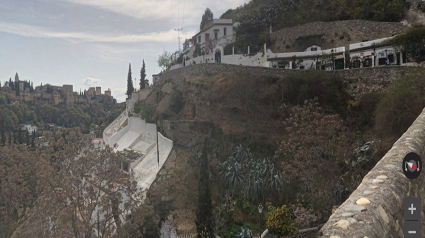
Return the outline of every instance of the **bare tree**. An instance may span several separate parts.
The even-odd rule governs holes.
[[[47,133],[42,136],[48,139],[48,145],[42,152],[43,158],[38,165],[40,169],[39,177],[40,185],[40,195],[36,206],[24,225],[20,230],[17,237],[25,237],[36,232],[39,237],[112,237],[126,220],[126,216],[130,214],[133,209],[140,206],[142,197],[135,181],[131,179],[130,175],[121,170],[123,155],[116,153],[108,146],[102,149],[95,149],[92,142],[93,137],[89,135],[84,135],[78,130],[63,129],[53,134]]]

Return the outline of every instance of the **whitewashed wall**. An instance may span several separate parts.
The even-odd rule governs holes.
[[[261,52],[259,52],[256,54],[251,56],[247,56],[239,54],[235,55],[223,55],[221,63],[237,65],[250,66],[252,66],[269,67],[269,63],[267,60],[267,56]]]
[[[106,143],[110,137],[115,133],[118,131],[118,130],[128,117],[127,110],[125,110],[107,127],[106,127],[103,133],[103,138]]]
[[[214,51],[212,52],[216,52],[216,50],[220,50],[221,54],[221,63],[228,64],[236,65],[251,66],[270,67],[270,63],[267,60],[267,55],[260,52],[254,55],[237,54],[229,55],[224,55],[223,47],[219,46],[214,49]],[[187,60],[185,64],[187,66],[194,64],[211,63],[215,63],[215,54],[216,53],[212,53],[211,54],[199,56],[195,58]]]
[[[142,119],[138,117],[129,117],[129,130],[133,131],[139,134],[140,134],[140,139],[148,143],[155,143],[156,141],[156,128],[155,124],[147,123]]]
[[[350,57],[351,59],[355,58],[359,58],[362,62],[364,58],[373,58],[372,54],[376,55],[375,60],[373,63],[373,66],[378,66],[379,64],[379,59],[382,58],[386,58],[386,54],[393,54],[394,56],[394,60],[393,62],[389,62],[390,65],[396,65],[397,63],[397,51],[391,46],[386,46],[384,47],[379,47],[374,50],[375,49],[372,49],[354,50],[350,52]],[[400,62],[402,62],[402,59],[400,59]]]
[[[118,142],[121,137],[129,131],[130,126],[128,124],[126,127],[122,128],[122,129],[111,136],[107,139],[108,140],[104,139],[107,144],[112,147],[113,146]]]
[[[172,70],[177,69],[182,67],[182,65],[180,64],[176,64],[172,66],[171,66],[170,70]]]

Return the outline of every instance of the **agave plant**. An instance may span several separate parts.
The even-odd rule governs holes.
[[[239,235],[236,236],[239,238],[253,238],[252,231],[244,225],[244,226],[245,227],[241,228],[241,233],[240,231]]]
[[[274,167],[274,164],[267,158],[260,160],[255,159],[248,149],[241,146],[241,145],[236,147],[231,156],[225,162],[217,164],[217,169],[220,176],[225,182],[227,187],[236,188],[242,188],[246,195],[249,196],[253,201],[261,198],[269,191],[282,191],[284,188],[284,180],[280,171]]]

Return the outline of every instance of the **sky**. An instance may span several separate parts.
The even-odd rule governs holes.
[[[133,82],[136,77],[138,85],[143,60],[145,61],[147,78],[151,81],[152,75],[159,73],[161,69],[157,65],[158,56],[165,50],[172,53],[178,50],[178,32],[174,29],[180,29],[181,45],[185,38],[190,38],[198,32],[202,15],[207,7],[211,9],[214,14],[214,18],[218,18],[229,9],[235,9],[251,0],[63,0],[0,0],[0,80],[3,86],[4,82],[14,77],[17,71],[20,79],[33,81],[35,86],[48,83],[54,85],[72,84],[75,91],[83,90],[89,87],[102,86],[102,93],[109,88],[118,102],[125,101],[129,63],[131,63]]]

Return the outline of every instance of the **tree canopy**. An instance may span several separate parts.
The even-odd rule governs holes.
[[[144,60],[143,61],[142,66],[140,74],[141,75],[140,84],[139,82],[140,86],[140,90],[144,89],[145,88],[146,78],[146,68]]]
[[[136,182],[130,179],[131,175],[121,171],[121,164],[124,159],[124,155],[114,152],[114,148],[107,146],[103,149],[95,149],[92,141],[94,137],[90,135],[84,135],[77,129],[62,129],[54,133],[46,132],[42,138],[48,138],[48,146],[42,146],[29,157],[21,147],[22,159],[31,158],[34,178],[24,176],[21,181],[28,185],[29,191],[22,190],[27,186],[21,186],[21,194],[16,196],[29,200],[27,204],[20,202],[23,207],[31,206],[31,201],[37,201],[37,206],[33,206],[31,210],[25,211],[26,221],[15,233],[18,237],[91,237],[95,234],[104,237],[111,237],[122,225],[120,220],[141,204],[141,192],[137,187]],[[2,147],[8,159],[15,159],[17,156],[7,156],[8,147]],[[38,192],[32,196],[31,188]],[[13,175],[8,175],[8,178],[20,178]],[[31,185],[31,180],[38,182]],[[22,169],[26,174],[28,169]]]
[[[202,31],[205,26],[207,22],[213,20],[213,12],[208,8],[206,8],[204,13],[202,17],[202,19],[200,25],[200,31]]]
[[[158,56],[158,60],[157,62],[159,67],[161,67],[163,71],[164,70],[168,68],[172,62],[172,54],[164,49],[162,54]]]
[[[396,36],[389,41],[391,44],[399,47],[406,51],[407,56],[413,59],[417,62],[419,63],[421,61],[425,60],[425,27],[416,27],[409,29],[406,33]]]
[[[131,96],[134,91],[133,83],[132,81],[131,64],[129,64],[129,68],[127,82],[127,92],[128,98],[131,98]]]

